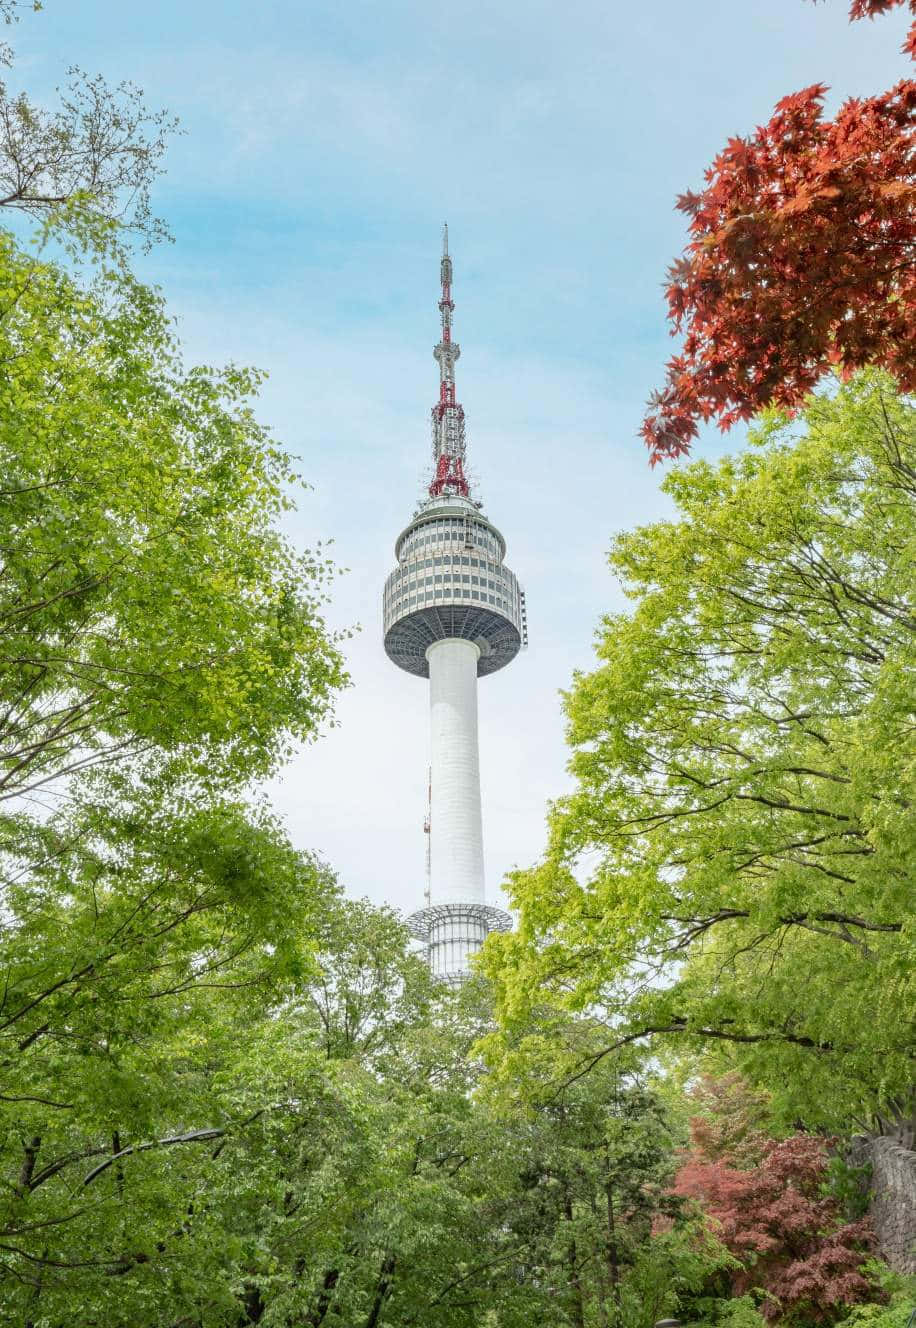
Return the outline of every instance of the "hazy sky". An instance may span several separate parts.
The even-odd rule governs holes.
[[[338,727],[301,753],[270,790],[297,843],[326,855],[349,891],[410,909],[422,902],[427,687],[389,664],[381,645],[380,599],[395,536],[410,518],[429,456],[428,411],[436,395],[437,283],[441,223],[448,220],[454,259],[459,396],[467,413],[470,466],[488,514],[508,539],[508,562],[527,589],[530,649],[480,686],[484,824],[490,898],[507,870],[536,860],[543,844],[545,803],[568,786],[559,692],[589,660],[599,616],[623,602],[603,560],[613,534],[668,511],[637,435],[643,403],[671,351],[660,292],[665,267],[683,245],[683,219],[671,208],[676,194],[701,182],[704,168],[728,137],[765,121],[778,97],[820,80],[833,87],[833,101],[885,88],[908,71],[900,52],[906,14],[849,26],[846,0],[654,0],[636,6],[596,0],[454,0],[347,0],[45,0],[45,10],[12,30],[18,59],[10,83],[48,96],[70,65],[141,84],[150,103],[176,111],[186,133],[171,148],[157,200],[176,237],[139,264],[177,315],[189,359],[257,364],[271,374],[258,412],[297,457],[312,486],[290,530],[300,545],[331,537],[343,568],[328,618],[335,626],[362,625],[347,651],[354,685],[338,702]]]

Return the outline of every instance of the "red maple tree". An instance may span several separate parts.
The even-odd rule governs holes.
[[[681,195],[676,206],[691,217],[687,249],[669,271],[666,294],[673,334],[684,332],[683,350],[669,361],[665,387],[651,397],[642,430],[652,462],[686,453],[701,421],[716,419],[723,430],[773,404],[793,412],[832,366],[845,376],[870,363],[892,372],[906,391],[916,389],[916,81],[907,78],[879,97],[848,100],[832,120],[823,118],[824,84],[815,84],[780,101],[771,120],[746,138],[733,137],[706,172],[703,191]],[[916,0],[853,0],[851,19],[869,18],[905,2],[916,16]],[[904,47],[916,60],[916,21]]]
[[[768,1320],[799,1318],[828,1323],[843,1316],[850,1305],[882,1298],[861,1269],[873,1239],[868,1221],[844,1222],[837,1200],[823,1190],[828,1168],[828,1148],[825,1140],[804,1134],[780,1141],[769,1140],[756,1167],[742,1170],[725,1159],[709,1160],[698,1148],[691,1152],[676,1176],[675,1193],[697,1200],[715,1223],[718,1236],[742,1266],[732,1274],[732,1292],[739,1296],[758,1286],[768,1293],[760,1310]]]

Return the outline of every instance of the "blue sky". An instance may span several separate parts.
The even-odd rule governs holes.
[[[653,1],[629,5],[580,0],[468,0],[464,3],[195,0],[46,0],[45,10],[12,30],[17,59],[9,84],[48,100],[70,64],[141,85],[150,103],[177,112],[186,133],[172,144],[156,200],[176,239],[138,262],[145,277],[162,287],[192,360],[253,363],[270,373],[258,412],[297,457],[312,486],[289,530],[300,545],[331,538],[343,567],[328,616],[335,626],[363,625],[347,648],[354,684],[338,704],[339,727],[301,753],[269,790],[298,844],[324,853],[349,891],[410,909],[422,892],[426,740],[426,689],[389,664],[381,648],[380,597],[395,537],[410,516],[428,457],[428,410],[436,395],[437,261],[442,220],[449,222],[454,257],[459,396],[467,413],[470,463],[488,514],[508,538],[508,561],[528,591],[531,649],[480,687],[484,823],[490,897],[508,869],[533,862],[542,847],[545,803],[567,786],[559,691],[588,663],[599,615],[623,604],[603,559],[614,533],[669,511],[637,437],[642,405],[671,351],[661,292],[663,273],[685,238],[673,197],[702,180],[702,171],[727,138],[763,122],[780,96],[819,80],[831,84],[833,101],[881,90],[909,71],[901,54],[906,14],[849,26],[845,0]],[[718,455],[724,444],[711,435],[698,451]]]

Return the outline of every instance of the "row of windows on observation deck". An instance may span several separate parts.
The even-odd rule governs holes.
[[[495,580],[470,574],[460,574],[447,575],[437,574],[412,579],[402,588],[391,587],[386,594],[386,599],[395,599],[402,598],[410,591],[423,593],[424,587],[461,585],[479,587],[483,590],[491,590],[502,596],[511,595],[511,589]]]
[[[480,585],[442,583],[442,576],[436,576],[434,584],[431,576],[405,586],[401,591],[386,591],[384,604],[386,625],[406,611],[447,600],[468,599],[500,609],[514,619],[519,618],[519,603],[507,597],[507,591],[497,583],[480,577]],[[466,576],[463,580],[469,582],[471,578]]]
[[[463,518],[443,518],[422,523],[405,539],[399,550],[399,558],[404,559],[414,551],[428,546],[450,540],[465,541],[469,534],[472,544],[486,550],[494,557],[499,558],[502,552],[498,542],[488,531],[487,527],[473,520],[467,521]]]
[[[456,554],[449,558],[430,558],[414,561],[393,571],[386,580],[384,595],[386,607],[391,600],[404,598],[411,592],[422,593],[424,586],[440,588],[447,585],[480,587],[481,591],[489,590],[495,592],[500,607],[507,608],[519,602],[520,592],[516,578],[509,568],[480,559],[463,557]],[[470,567],[478,567],[479,574],[470,571]],[[465,593],[457,589],[454,593]]]
[[[415,575],[416,569],[431,568],[467,567],[488,571],[493,575],[503,575],[507,570],[501,564],[471,555],[460,554],[456,551],[449,555],[438,557],[431,556],[412,560],[408,566],[401,567],[391,574],[391,581]]]

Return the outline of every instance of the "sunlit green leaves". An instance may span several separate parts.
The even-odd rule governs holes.
[[[275,1129],[290,1096],[268,1082],[268,1031],[317,971],[318,923],[336,891],[327,870],[291,846],[276,819],[244,794],[251,781],[274,770],[295,742],[314,738],[344,677],[338,646],[325,629],[319,610],[332,569],[322,550],[298,553],[276,528],[298,485],[288,458],[255,419],[249,404],[258,376],[243,370],[185,369],[159,297],[133,280],[120,256],[88,286],[0,237],[0,843],[2,985],[0,989],[0,1223],[5,1234],[0,1293],[25,1318],[75,1322],[89,1298],[96,1323],[157,1323],[164,1288],[202,1287],[201,1322],[224,1322],[238,1304],[225,1283],[224,1224],[213,1227],[201,1199],[214,1165],[241,1131]],[[318,1056],[287,1045],[283,1062],[303,1092]],[[194,1206],[200,1211],[201,1240],[184,1239]],[[266,1047],[263,1072],[250,1058],[259,1040]]]
[[[708,1052],[727,1049],[751,1072],[785,1084],[785,1110],[815,1122],[846,1122],[892,1100],[910,1082],[912,1037],[912,891],[916,622],[913,599],[916,526],[916,414],[883,377],[866,375],[834,395],[812,403],[801,430],[773,418],[760,427],[748,452],[715,465],[700,463],[673,472],[665,481],[679,517],[619,537],[610,558],[634,609],[603,621],[596,670],[577,678],[566,702],[576,788],[552,812],[546,862],[511,881],[521,917],[519,936],[491,940],[486,970],[500,982],[506,1019],[524,1018],[530,1004],[550,997],[569,1009],[596,1003],[610,1015],[609,1045],[646,1034]]]

